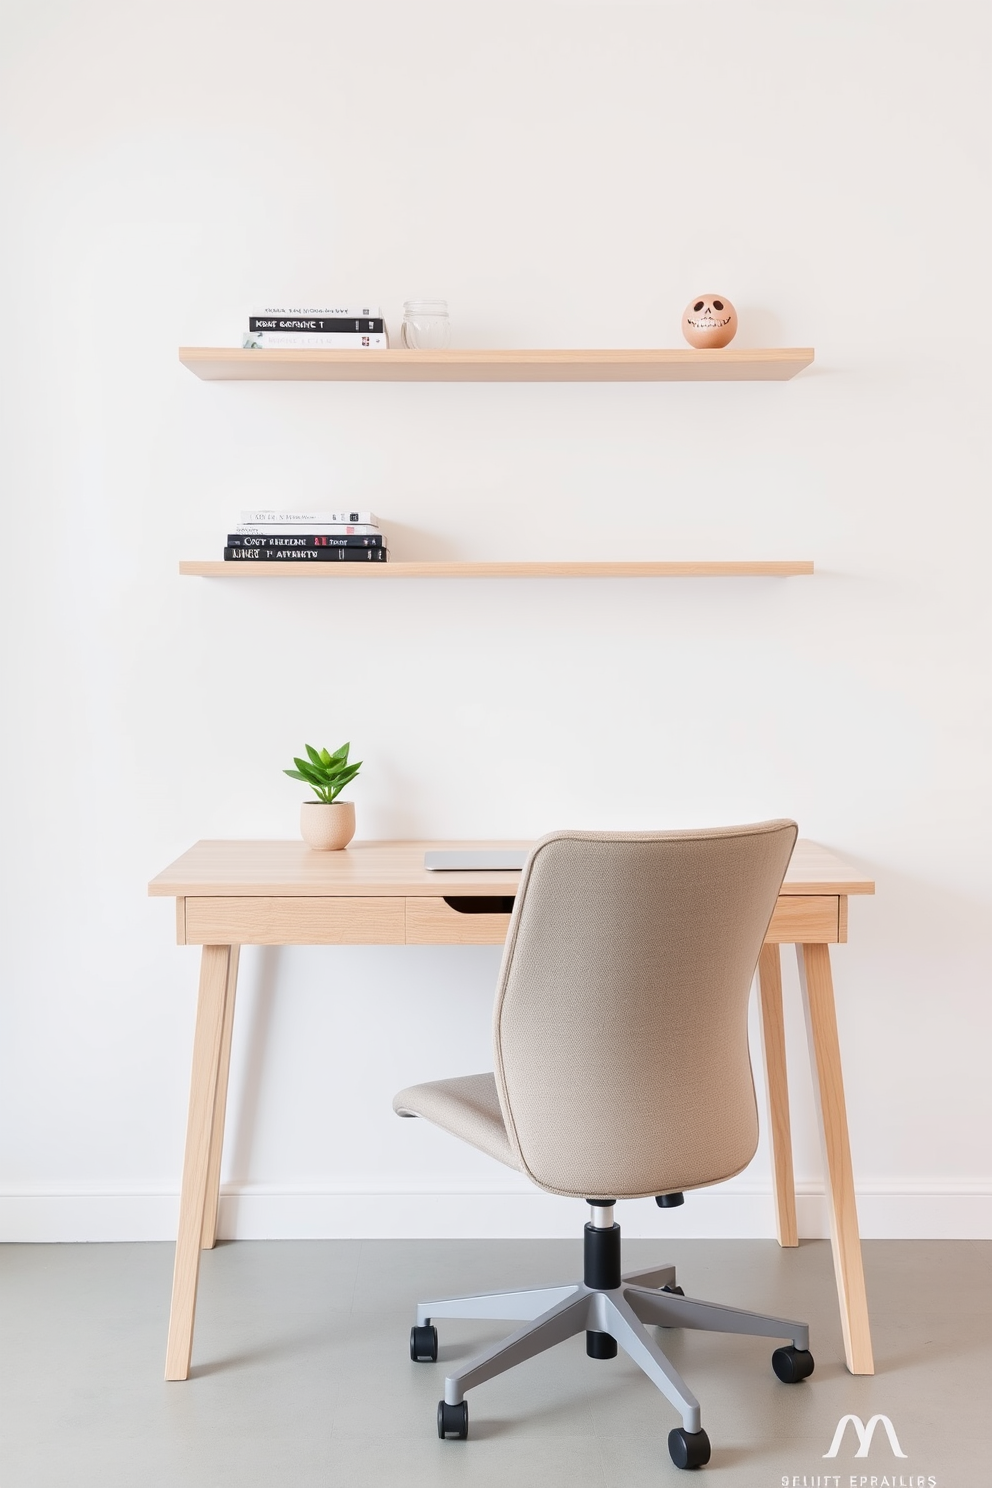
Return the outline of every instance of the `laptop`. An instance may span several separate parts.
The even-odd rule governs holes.
[[[521,870],[525,864],[528,854],[527,849],[462,849],[458,850],[430,850],[425,853],[424,865],[427,870],[452,871],[480,871]]]

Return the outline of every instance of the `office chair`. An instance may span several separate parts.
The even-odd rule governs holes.
[[[754,972],[798,830],[790,820],[724,829],[657,833],[556,832],[538,841],[523,870],[507,935],[494,1008],[494,1072],[419,1084],[399,1092],[393,1103],[398,1115],[424,1117],[527,1176],[544,1191],[585,1200],[593,1211],[584,1231],[583,1281],[532,1290],[420,1302],[410,1355],[417,1362],[437,1361],[436,1317],[525,1319],[525,1326],[448,1375],[438,1410],[438,1435],[467,1438],[466,1391],[584,1330],[590,1357],[609,1359],[622,1347],[681,1414],[682,1425],[668,1435],[675,1465],[693,1469],[709,1461],[710,1447],[697,1402],[648,1327],[681,1327],[792,1340],[771,1356],[778,1379],[797,1384],[814,1370],[806,1325],[685,1297],[671,1265],[622,1275],[615,1200],[654,1195],[661,1208],[683,1203],[683,1192],[723,1181],[744,1169],[756,1151],[758,1128],[747,1036],[747,1005]]]

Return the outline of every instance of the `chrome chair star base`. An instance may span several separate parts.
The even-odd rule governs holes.
[[[668,1445],[679,1466],[700,1467],[709,1459],[709,1442],[702,1427],[700,1404],[658,1344],[648,1327],[684,1328],[791,1340],[791,1347],[775,1351],[772,1362],[779,1377],[791,1383],[809,1376],[813,1366],[806,1324],[687,1297],[676,1286],[675,1266],[656,1266],[624,1274],[620,1272],[620,1226],[613,1221],[613,1205],[601,1201],[592,1207],[592,1219],[584,1229],[584,1281],[553,1287],[498,1292],[423,1302],[417,1306],[417,1324],[411,1334],[411,1354],[418,1363],[437,1360],[437,1334],[432,1320],[443,1318],[525,1320],[524,1327],[472,1358],[447,1378],[438,1414],[439,1435],[467,1436],[466,1391],[585,1331],[587,1352],[592,1358],[613,1358],[621,1347],[681,1415],[682,1428],[671,1433]]]

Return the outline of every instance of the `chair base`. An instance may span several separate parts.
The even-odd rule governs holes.
[[[453,1407],[462,1404],[465,1392],[583,1331],[612,1337],[680,1413],[683,1431],[693,1436],[702,1430],[700,1404],[648,1330],[648,1326],[722,1332],[790,1340],[795,1350],[808,1351],[808,1326],[803,1323],[732,1308],[660,1290],[675,1285],[675,1267],[661,1266],[622,1275],[619,1287],[604,1289],[590,1287],[583,1282],[554,1287],[427,1301],[417,1305],[417,1324],[424,1327],[436,1318],[523,1319],[526,1325],[475,1357],[445,1379],[444,1404]]]

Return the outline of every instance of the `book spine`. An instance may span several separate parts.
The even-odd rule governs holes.
[[[229,547],[247,547],[269,549],[344,547],[367,548],[380,548],[384,546],[382,533],[367,536],[306,533],[296,533],[288,534],[236,532],[227,536],[226,542]]]
[[[385,562],[389,558],[386,548],[364,548],[346,547],[274,549],[238,545],[225,547],[223,556],[225,561],[288,562]]]
[[[294,317],[312,317],[333,319],[340,318],[383,318],[379,306],[365,305],[342,306],[306,307],[265,307],[249,311],[249,318]]]
[[[266,509],[242,509],[238,519],[243,524],[277,525],[282,526],[301,525],[310,530],[329,526],[363,524],[377,529],[380,523],[377,515],[369,511],[321,512]]]
[[[242,523],[235,526],[234,533],[238,540],[245,535],[270,536],[293,535],[308,535],[344,538],[345,537],[369,538],[382,536],[380,529],[375,526],[363,524],[337,524],[327,525],[310,522],[305,524],[262,524]]]
[[[265,317],[252,315],[249,319],[249,331],[253,333],[267,332],[286,333],[297,333],[385,335],[385,324],[381,317],[364,318],[360,317]]]
[[[389,349],[386,335],[319,333],[245,332],[242,338],[242,349],[298,349],[342,350]]]

